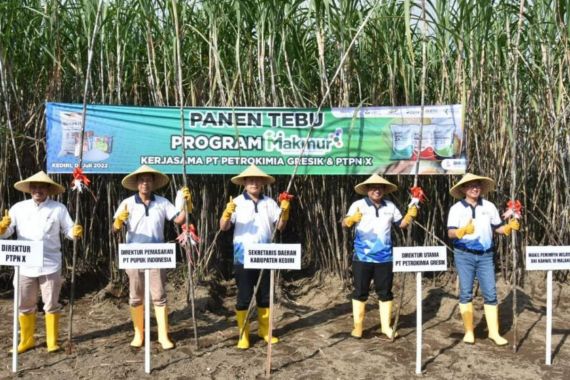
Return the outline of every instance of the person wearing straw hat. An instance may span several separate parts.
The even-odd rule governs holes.
[[[521,224],[514,218],[504,224],[495,205],[482,197],[495,189],[495,182],[490,178],[467,173],[463,176],[461,180],[450,189],[450,195],[460,200],[452,206],[449,212],[447,225],[449,238],[453,239],[455,264],[459,278],[460,292],[459,300],[460,311],[464,324],[465,333],[463,341],[471,345],[475,342],[473,320],[473,287],[475,276],[477,277],[481,288],[484,300],[484,311],[489,332],[488,337],[500,346],[509,342],[499,335],[498,311],[495,278],[493,239],[493,232],[500,234],[509,235],[512,230],[519,230]]]
[[[393,224],[403,229],[407,227],[417,215],[417,210],[416,206],[410,206],[404,218],[394,203],[384,198],[385,195],[396,191],[398,187],[377,174],[373,175],[355,186],[355,192],[365,197],[353,203],[350,207],[346,216],[342,222],[343,227],[348,228],[355,226],[354,251],[352,264],[354,289],[352,299],[354,326],[351,335],[356,338],[362,338],[365,307],[369,294],[370,282],[374,279],[375,290],[379,300],[380,332],[392,340],[394,331],[391,327],[391,318],[393,303],[392,286],[393,282],[391,229]]]
[[[123,200],[114,214],[113,231],[118,232],[126,226],[126,243],[164,243],[165,221],[172,221],[177,224],[183,224],[185,220],[184,204],[176,208],[169,200],[153,193],[169,183],[169,179],[166,175],[151,167],[143,165],[133,172],[124,177],[121,183],[123,188],[137,192],[132,196]],[[164,350],[171,349],[175,346],[168,336],[168,322],[167,299],[165,290],[166,276],[166,269],[150,269],[150,288],[151,298],[154,305],[155,317],[157,322],[158,340]],[[129,279],[129,300],[131,316],[134,328],[134,337],[130,345],[138,348],[144,345],[144,270],[134,269],[127,269],[126,272]],[[187,202],[186,206],[188,211],[192,211],[191,196],[188,188],[183,188],[178,193],[177,198],[183,197]]]
[[[263,186],[274,183],[275,179],[254,165],[251,165],[240,174],[232,178],[230,182],[244,187],[244,192],[235,198],[231,197],[220,219],[220,229],[225,232],[234,226],[233,246],[234,250],[234,263],[235,277],[238,290],[236,305],[236,315],[240,336],[237,346],[240,350],[249,348],[249,321],[246,320],[249,304],[253,296],[254,288],[259,278],[260,270],[256,269],[244,269],[244,243],[270,243],[275,228],[280,231],[284,229],[289,218],[290,200],[291,196],[286,193],[280,195],[280,205],[274,200],[263,194]],[[256,296],[258,319],[258,336],[269,342],[269,308],[270,288],[269,275],[268,271],[264,271]],[[271,343],[277,343],[279,338],[273,337]]]
[[[17,182],[14,186],[17,190],[31,194],[31,199],[19,202],[12,206],[0,222],[0,239],[7,238],[15,232],[18,240],[43,241],[44,260],[42,267],[21,267],[19,287],[20,292],[19,307],[20,341],[17,349],[18,353],[22,353],[34,347],[35,343],[34,334],[36,323],[37,298],[39,289],[44,304],[47,352],[55,352],[60,348],[57,343],[60,314],[62,307],[59,302],[59,298],[62,282],[61,270],[62,258],[60,232],[70,239],[80,239],[84,233],[81,226],[74,223],[65,206],[61,203],[49,198],[65,191],[64,187],[53,181],[45,172],[41,171],[24,180]]]

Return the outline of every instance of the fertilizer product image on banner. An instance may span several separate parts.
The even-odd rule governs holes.
[[[411,158],[413,149],[413,138],[412,134],[411,125],[392,124],[390,127],[392,136],[392,149],[391,160],[408,160]]]
[[[74,154],[76,150],[76,136],[81,134],[81,128],[82,114],[79,112],[60,112],[61,128],[61,147],[58,156],[63,156],[69,154]]]
[[[454,153],[454,143],[455,129],[454,125],[436,125],[434,132],[434,136],[435,152],[438,157],[446,158],[453,157]]]
[[[419,150],[419,158],[422,160],[436,160],[434,148],[435,142],[435,125],[429,125],[414,125],[409,127],[411,127],[413,132],[413,149],[412,160],[416,160]],[[420,144],[420,132],[421,134],[421,147]]]

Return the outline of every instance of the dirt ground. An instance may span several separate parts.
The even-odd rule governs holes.
[[[468,346],[461,341],[463,333],[453,277],[439,278],[437,283],[425,278],[423,284],[423,375],[415,375],[416,322],[415,277],[408,274],[399,327],[400,337],[393,343],[380,337],[376,331],[379,325],[377,302],[372,296],[367,304],[364,337],[358,340],[351,337],[352,318],[349,291],[342,288],[340,280],[330,277],[326,280],[306,279],[284,285],[282,294],[287,295],[277,302],[275,316],[276,334],[282,341],[272,347],[272,377],[276,379],[404,379],[420,377],[428,379],[570,379],[570,344],[567,339],[570,332],[570,299],[567,288],[554,284],[554,299],[552,350],[553,354],[552,366],[545,366],[545,328],[546,320],[544,275],[540,274],[518,291],[518,353],[512,353],[513,330],[512,293],[504,281],[498,280],[500,305],[501,331],[511,344],[499,348],[487,339],[481,297],[476,297],[475,306],[476,343]],[[196,308],[200,349],[194,347],[191,308],[187,306],[183,287],[169,289],[171,335],[178,345],[174,350],[164,352],[156,341],[156,328],[153,317],[152,337],[151,375],[144,373],[144,351],[129,348],[132,330],[126,298],[101,298],[94,293],[81,297],[74,308],[74,351],[68,355],[63,351],[53,354],[46,353],[43,316],[39,315],[36,333],[36,348],[19,356],[19,373],[11,374],[11,355],[7,351],[11,347],[12,301],[8,296],[0,299],[1,322],[0,327],[0,378],[53,379],[71,378],[88,379],[146,378],[179,379],[251,379],[264,377],[267,351],[267,345],[256,336],[257,322],[252,322],[251,349],[242,352],[236,348],[237,332],[234,313],[235,288],[232,281],[213,289],[205,284],[197,287]],[[67,335],[67,314],[61,320],[60,342],[64,345]],[[397,302],[401,281],[397,274],[394,290]]]

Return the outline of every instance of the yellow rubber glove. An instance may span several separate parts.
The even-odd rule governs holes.
[[[404,217],[404,220],[407,225],[410,225],[415,218],[416,218],[418,214],[418,210],[416,206],[414,205],[413,205],[408,208],[407,212]]]
[[[0,234],[4,234],[11,223],[11,219],[9,215],[8,210],[4,210],[4,215],[0,222]]]
[[[473,234],[475,230],[475,226],[474,225],[473,220],[470,220],[468,224],[465,226],[461,228],[458,228],[455,233],[456,233],[457,238],[461,239],[465,235]]]
[[[189,188],[188,187],[184,187],[180,190],[181,192],[183,197],[186,202],[186,208],[188,213],[192,213],[193,209],[193,207],[192,196]]]
[[[77,224],[75,224],[72,228],[71,232],[74,239],[81,239],[83,236],[83,228],[81,225]]]
[[[125,222],[127,221],[129,217],[129,213],[127,209],[127,208],[126,204],[125,207],[123,211],[119,213],[118,217],[115,220],[113,224],[114,229],[116,230],[120,230]]]
[[[511,218],[507,224],[505,226],[503,231],[504,235],[509,236],[513,230],[518,231],[520,230],[520,224],[517,218]]]
[[[236,204],[233,201],[233,199],[230,195],[230,199],[226,206],[225,210],[224,210],[222,215],[222,219],[226,221],[231,219],[232,214],[234,213],[236,208]]]
[[[347,216],[344,220],[345,225],[349,227],[353,227],[351,226],[355,224],[360,222],[362,218],[362,214],[359,209],[358,207],[356,211],[352,216]]]

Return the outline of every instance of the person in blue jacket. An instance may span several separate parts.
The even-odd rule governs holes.
[[[393,303],[392,285],[393,281],[393,264],[391,230],[393,225],[403,228],[407,227],[417,215],[417,210],[416,206],[410,206],[404,218],[393,202],[384,198],[386,194],[396,191],[398,187],[374,173],[371,177],[355,186],[356,193],[366,196],[351,205],[342,223],[343,227],[348,228],[355,226],[354,251],[352,264],[354,289],[352,299],[354,327],[350,335],[360,339],[362,336],[365,307],[369,294],[370,282],[374,279],[375,290],[378,296],[381,327],[381,333],[393,339],[393,330],[390,326]]]

